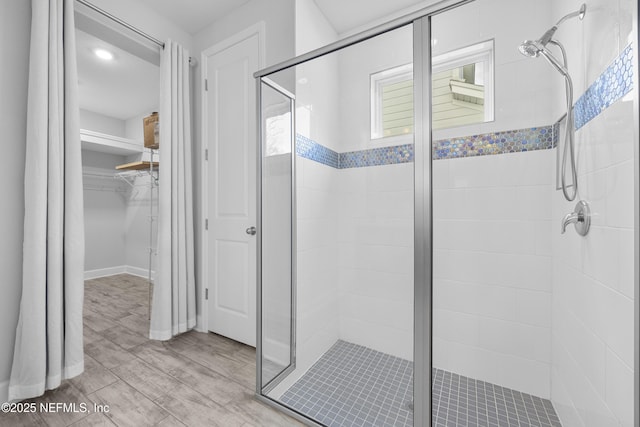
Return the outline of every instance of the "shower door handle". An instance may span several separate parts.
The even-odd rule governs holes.
[[[257,231],[255,226],[251,226],[245,230],[247,234],[252,235],[256,235]]]

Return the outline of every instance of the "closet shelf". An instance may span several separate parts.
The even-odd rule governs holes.
[[[116,166],[116,170],[122,171],[137,170],[150,170],[152,166],[154,171],[159,167],[159,162],[139,161],[124,164]]]
[[[83,129],[81,129],[80,132],[81,144],[82,148],[86,150],[120,155],[127,156],[142,153],[144,149],[142,141],[139,141],[115,136]]]

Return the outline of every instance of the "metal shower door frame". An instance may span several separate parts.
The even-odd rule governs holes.
[[[634,153],[633,157],[634,171],[633,196],[634,216],[634,249],[635,253],[634,274],[634,286],[635,290],[634,303],[635,310],[634,317],[634,399],[634,426],[640,427],[640,119],[640,31],[639,27],[640,17],[640,7],[639,2],[635,0],[633,7],[632,25],[633,43],[633,116],[635,121],[634,126]]]
[[[257,108],[258,128],[257,137],[258,141],[257,158],[257,185],[256,189],[257,203],[256,231],[257,243],[256,320],[256,392],[258,396],[267,393],[275,387],[296,368],[296,328],[297,248],[297,229],[295,225],[297,221],[296,198],[296,155],[295,112],[295,95],[290,92],[267,77],[257,78]],[[291,195],[291,240],[290,244],[291,252],[291,274],[290,279],[291,283],[290,344],[290,364],[267,383],[263,385],[262,372],[262,334],[263,330],[262,319],[262,233],[262,214],[263,162],[264,156],[263,149],[262,84],[266,86],[288,99],[291,116]]]

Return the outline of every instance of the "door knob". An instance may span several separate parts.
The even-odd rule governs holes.
[[[255,226],[252,226],[246,229],[246,233],[250,235],[254,235],[258,232],[257,231]]]

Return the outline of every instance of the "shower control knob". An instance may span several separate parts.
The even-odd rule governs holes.
[[[574,212],[565,215],[561,223],[561,233],[564,234],[568,225],[570,224],[574,224],[576,232],[581,236],[586,236],[590,227],[591,215],[589,206],[586,201],[579,201],[576,206]]]
[[[256,235],[257,231],[255,226],[252,226],[246,229],[246,233],[250,235]]]

